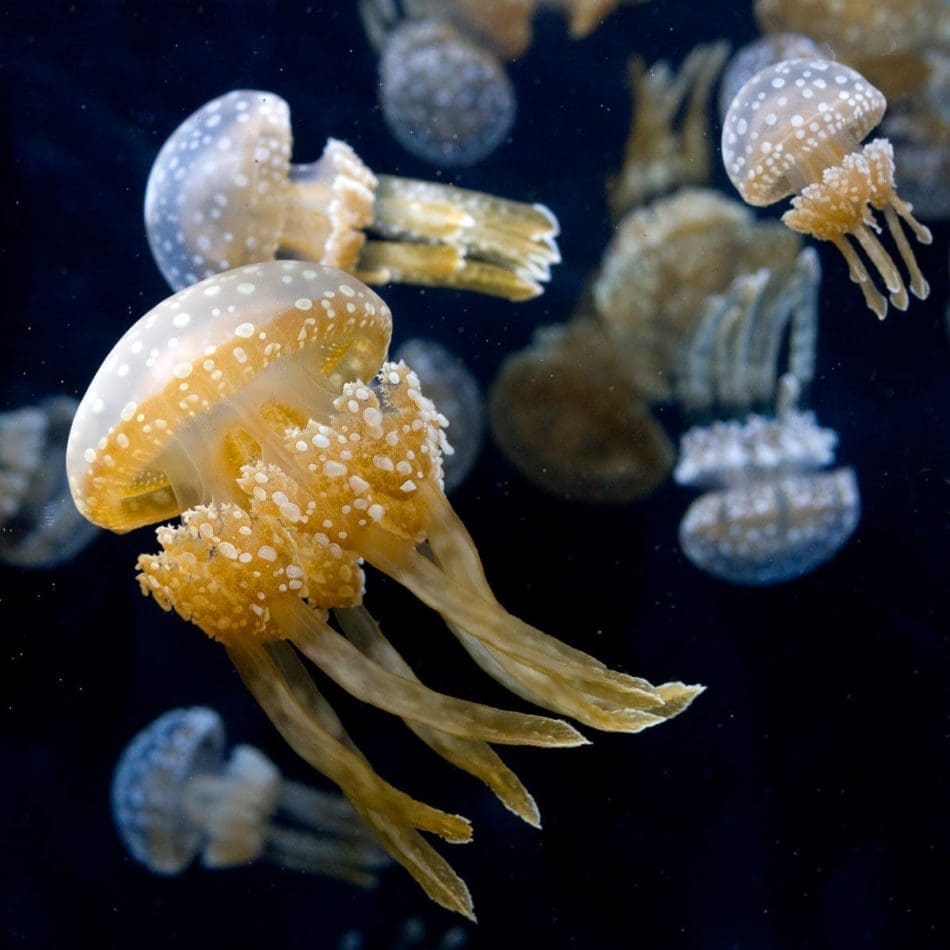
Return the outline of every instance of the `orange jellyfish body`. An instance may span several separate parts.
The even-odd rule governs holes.
[[[181,514],[181,523],[158,528],[161,551],[138,559],[141,589],[224,644],[248,688],[295,751],[337,784],[377,838],[438,903],[471,917],[472,903],[465,885],[418,832],[424,829],[456,842],[471,837],[467,820],[422,804],[383,781],[357,749],[298,657],[300,651],[351,694],[401,717],[422,740],[445,758],[484,781],[510,810],[537,826],[535,801],[489,743],[564,746],[584,744],[583,736],[561,719],[504,711],[440,694],[421,684],[363,606],[364,560],[399,581],[441,614],[467,651],[491,675],[527,700],[596,728],[633,733],[663,721],[687,707],[701,689],[675,682],[658,686],[618,672],[509,615],[493,597],[471,539],[442,492],[441,457],[445,419],[422,393],[417,375],[403,363],[385,363],[392,318],[384,302],[355,278],[329,267],[279,260],[216,275],[167,299],[133,326],[107,357],[78,409],[66,454],[70,486],[79,511],[95,523],[120,532]],[[332,608],[343,635],[329,625]]]
[[[889,304],[874,285],[871,275],[849,239],[856,241],[884,282],[892,304],[903,311],[909,304],[902,274],[875,233],[881,230],[871,209],[881,213],[909,275],[909,290],[921,300],[928,296],[929,290],[900,222],[906,224],[921,243],[931,243],[931,233],[914,218],[911,206],[897,195],[894,177],[893,149],[887,139],[876,139],[861,147],[860,143],[883,118],[887,103],[883,94],[852,68],[822,59],[799,59],[780,62],[757,73],[736,94],[723,124],[722,151],[725,168],[735,186],[747,203],[764,207],[796,193],[783,220],[791,229],[833,243],[848,262],[851,279],[860,286],[870,309],[883,319]]]

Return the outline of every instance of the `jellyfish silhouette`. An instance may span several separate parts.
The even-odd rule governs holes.
[[[0,414],[0,559],[8,564],[21,567],[51,568],[69,561],[97,536],[97,530],[80,516],[72,502],[66,477],[65,460],[67,438],[78,403],[69,397],[59,396],[43,400],[39,404]]]
[[[495,54],[467,39],[449,24],[434,19],[400,24],[387,39],[380,62],[380,102],[386,123],[393,135],[405,149],[420,158],[438,165],[459,166],[475,164],[493,152],[506,138],[515,120],[516,106],[514,90],[503,65]]]
[[[387,784],[358,752],[299,658],[297,650],[353,695],[403,718],[424,741],[450,761],[485,781],[508,808],[534,825],[539,819],[533,799],[487,743],[574,747],[587,741],[564,720],[506,711],[442,695],[421,684],[364,607],[364,561],[389,575],[442,615],[461,643],[488,673],[527,700],[601,730],[635,732],[663,722],[686,708],[702,688],[675,682],[658,685],[618,672],[517,619],[500,606],[488,585],[475,545],[443,494],[441,470],[444,418],[422,392],[419,378],[405,363],[385,362],[392,317],[386,303],[355,278],[331,267],[279,260],[216,275],[167,299],[133,325],[105,360],[76,413],[66,454],[71,487],[78,509],[93,522],[119,533],[181,514],[181,523],[157,529],[161,551],[138,558],[141,590],[222,642],[245,683],[296,753],[336,783],[391,856],[401,862],[435,901],[471,917],[472,901],[463,882],[418,832],[423,829],[459,843],[471,838],[468,821],[423,804]],[[329,625],[331,607],[345,636]]]
[[[283,778],[275,765],[259,750],[247,745],[236,746],[226,758],[224,725],[218,713],[202,706],[169,710],[136,735],[123,752],[114,772],[111,791],[113,818],[121,838],[131,856],[154,873],[172,876],[183,872],[199,855],[206,868],[226,868],[264,860],[289,868],[338,878],[365,888],[376,884],[376,871],[389,862],[344,799]]]
[[[753,414],[742,420],[717,421],[709,426],[692,429],[683,435],[675,479],[682,485],[714,487],[691,504],[680,523],[679,538],[684,553],[700,569],[716,577],[736,584],[765,585],[792,580],[813,570],[833,556],[846,542],[858,524],[860,503],[856,475],[851,468],[820,471],[834,461],[837,434],[818,426],[813,415],[787,406],[773,418]]]
[[[475,463],[482,446],[485,426],[485,413],[481,391],[477,380],[461,359],[436,342],[422,339],[409,339],[396,350],[394,358],[396,362],[402,361],[414,368],[425,391],[448,421],[448,429],[450,452],[443,449],[443,480],[446,493],[450,493],[465,481]]]

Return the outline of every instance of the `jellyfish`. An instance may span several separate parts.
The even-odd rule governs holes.
[[[443,478],[445,493],[450,493],[465,481],[474,465],[482,446],[485,424],[485,413],[481,390],[477,380],[462,360],[434,341],[421,339],[410,339],[402,344],[395,353],[394,360],[412,366],[430,399],[435,403],[448,422],[451,441],[443,446]]]
[[[203,706],[168,710],[135,736],[124,750],[114,772],[111,791],[113,819],[123,843],[133,858],[152,872],[163,875],[179,875],[200,855],[204,867],[225,868],[266,860],[284,867],[333,877],[368,888],[376,884],[375,872],[389,861],[367,832],[350,805],[342,798],[281,777],[280,771],[259,749],[246,745],[236,745],[226,759],[224,723],[215,711]]]
[[[629,80],[633,95],[633,116],[625,147],[623,167],[608,184],[608,200],[614,217],[619,218],[627,211],[680,185],[707,183],[710,175],[708,105],[710,93],[730,49],[727,42],[697,45],[689,54],[675,75],[666,62],[661,61],[648,68],[641,57],[633,57],[628,64]]]
[[[692,503],[680,523],[679,536],[682,550],[697,568],[734,584],[765,585],[791,580],[810,572],[832,557],[846,542],[859,522],[859,493],[854,470],[847,467],[821,471],[834,461],[837,434],[817,425],[814,414],[788,407],[773,418],[753,414],[742,420],[718,421],[707,427],[690,429],[683,437],[675,478],[681,484],[713,488]]]
[[[821,58],[822,48],[806,35],[780,32],[761,37],[740,48],[731,58],[723,74],[720,85],[719,102],[720,119],[724,121],[730,105],[743,85],[761,70],[783,60],[803,58]]]
[[[98,531],[76,512],[71,498],[64,465],[67,438],[78,403],[70,397],[57,396],[43,400],[39,404],[0,414],[0,561],[19,567],[51,568],[69,561],[94,539]]]
[[[177,290],[218,272],[280,256],[322,263],[354,273],[368,283],[402,282],[458,288],[520,301],[539,295],[558,257],[556,217],[543,205],[519,203],[452,186],[374,174],[347,144],[330,138],[319,161],[305,165],[290,164],[291,130],[288,103],[273,93],[237,89],[211,101],[186,120],[165,143],[153,165],[146,190],[145,221],[152,254],[169,284]],[[369,241],[363,230],[374,232]]]
[[[920,243],[930,244],[931,232],[914,218],[911,207],[896,192],[892,146],[887,139],[877,138],[861,148],[860,143],[880,121],[887,105],[884,95],[853,69],[830,61],[801,59],[781,62],[761,71],[744,85],[729,107],[722,133],[723,161],[729,177],[747,203],[764,207],[793,194],[792,207],[781,218],[790,229],[831,242],[847,260],[851,280],[859,285],[869,308],[883,320],[889,306],[850,240],[858,243],[888,290],[890,302],[901,311],[908,307],[908,294],[899,269],[875,232],[880,230],[873,211],[881,212],[909,276],[910,291],[922,300],[930,293],[900,222],[905,222]]]
[[[899,172],[902,192],[917,216],[927,220],[938,220],[950,217],[950,56],[934,55],[928,58],[934,64],[928,84],[889,112],[882,125],[882,130],[892,143],[895,153],[895,164]]]
[[[360,12],[369,37],[378,50],[384,48],[386,35],[402,18],[438,18],[450,23],[463,33],[506,59],[515,60],[526,52],[533,40],[533,20],[538,8],[556,9],[568,17],[568,28],[572,37],[579,39],[591,34],[613,10],[622,4],[643,3],[647,0],[403,0],[398,9],[392,0],[359,0]]]
[[[663,430],[653,418],[643,394],[620,368],[616,346],[593,319],[578,319],[567,325],[542,328],[527,349],[507,357],[491,389],[490,403],[492,435],[510,462],[537,486],[562,497],[593,502],[628,502],[649,494],[668,476],[674,461],[673,447]]]
[[[364,606],[364,562],[392,577],[438,613],[478,664],[506,687],[543,708],[606,731],[639,732],[684,710],[702,688],[676,682],[657,685],[620,672],[509,615],[492,595],[473,541],[443,494],[441,461],[445,419],[422,393],[419,377],[404,363],[385,362],[392,318],[386,303],[354,277],[328,266],[276,260],[215,275],[163,301],[128,330],[97,372],[76,414],[66,454],[73,500],[88,520],[119,533],[181,515],[181,522],[156,529],[161,551],[138,558],[141,591],[223,644],[246,685],[296,754],[336,783],[388,853],[405,867],[435,902],[472,917],[470,893],[448,864],[418,833],[425,830],[457,843],[471,838],[467,820],[417,801],[382,780],[355,746],[300,659],[305,656],[346,691],[402,718],[421,739],[446,759],[482,779],[511,811],[537,826],[538,810],[527,790],[490,747],[491,743],[571,747],[587,741],[563,719],[505,711],[443,695],[421,684]],[[329,623],[331,608],[343,634]]]
[[[444,166],[474,165],[494,151],[506,138],[514,121],[516,109],[514,90],[503,65],[493,53],[468,40],[448,24],[433,19],[401,24],[387,40],[380,63],[380,100],[384,117],[392,134],[407,151],[427,161]]]
[[[648,402],[674,402],[693,415],[718,406],[733,412],[773,404],[780,375],[790,372],[804,388],[813,378],[820,267],[813,249],[802,249],[800,238],[775,222],[757,222],[746,207],[708,189],[685,189],[629,213],[619,224],[591,287],[595,312],[621,358],[620,365]],[[781,355],[787,355],[787,366],[780,367]]]

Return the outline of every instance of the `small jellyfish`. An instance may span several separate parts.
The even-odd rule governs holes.
[[[720,86],[719,101],[720,119],[724,121],[730,105],[738,92],[746,82],[763,69],[783,60],[806,58],[819,58],[823,55],[820,46],[808,36],[796,33],[775,33],[757,39],[740,48],[731,58],[723,74]]]
[[[401,863],[436,903],[472,917],[472,900],[464,883],[419,833],[427,830],[455,843],[471,839],[469,821],[417,801],[381,779],[354,744],[299,657],[302,653],[344,690],[403,719],[417,736],[447,760],[483,780],[509,809],[536,826],[538,807],[489,743],[571,748],[587,741],[564,719],[502,710],[444,695],[422,685],[363,605],[366,564],[378,568],[439,613],[478,664],[521,697],[598,729],[634,733],[663,722],[686,709],[702,688],[674,682],[657,685],[617,671],[510,615],[493,596],[474,543],[442,491],[443,416],[423,393],[419,377],[404,363],[386,362],[393,321],[387,304],[354,277],[331,267],[276,260],[216,275],[163,301],[129,329],[100,367],[77,411],[67,450],[67,470],[75,504],[90,521],[119,533],[181,515],[181,522],[157,528],[160,551],[138,557],[140,589],[223,644],[243,680],[293,750],[338,786],[388,853]],[[329,623],[331,608],[343,634]]]
[[[505,139],[513,125],[516,109],[514,90],[502,64],[495,55],[463,37],[451,25],[433,20],[403,23],[388,37],[380,63],[380,99],[384,118],[392,134],[407,151],[427,161],[444,166],[474,165],[494,151]]]
[[[619,224],[591,288],[597,316],[621,355],[624,372],[651,403],[674,401],[689,412],[705,411],[716,405],[735,411],[773,403],[779,375],[790,371],[804,387],[813,377],[820,270],[815,252],[801,247],[801,239],[776,222],[757,222],[747,208],[711,190],[686,189],[629,213]],[[781,354],[787,353],[787,369],[779,370]]]
[[[425,391],[447,420],[450,440],[443,449],[443,480],[446,493],[452,492],[466,480],[481,450],[485,425],[485,413],[481,390],[477,380],[462,360],[434,341],[419,339],[411,339],[402,344],[395,353],[394,360],[412,366],[419,377]]]
[[[641,57],[633,57],[628,64],[628,74],[633,96],[633,114],[625,147],[623,167],[608,183],[608,199],[614,218],[620,218],[625,212],[681,185],[707,183],[710,176],[710,156],[708,110],[710,92],[730,50],[727,42],[698,45],[691,51],[675,75],[668,64],[662,61],[648,67]]]
[[[212,100],[187,119],[168,139],[152,166],[145,197],[145,221],[152,254],[169,284],[177,290],[218,272],[280,256],[313,261],[347,270],[369,283],[402,282],[469,290],[519,301],[539,295],[559,257],[556,244],[557,220],[545,206],[524,204],[450,186],[390,176],[376,176],[346,143],[330,138],[319,161],[305,165],[291,164],[290,108],[282,98],[270,92],[237,90]],[[374,232],[369,241],[363,230]]]
[[[929,56],[933,66],[930,78],[925,86],[890,110],[881,127],[894,147],[896,165],[900,178],[902,192],[917,216],[927,220],[950,219],[950,56]]]
[[[379,50],[385,45],[385,36],[403,16],[407,18],[438,18],[449,22],[463,33],[506,59],[513,60],[523,55],[533,40],[533,20],[539,8],[557,9],[568,18],[568,27],[572,37],[579,39],[591,34],[618,5],[642,3],[648,0],[402,0],[399,8],[390,0],[359,0],[360,12],[368,34]]]
[[[775,419],[752,414],[743,421],[722,421],[688,431],[682,438],[680,460],[674,476],[679,484],[715,487],[692,503],[680,523],[679,537],[682,549],[698,569],[735,584],[762,585],[788,581],[810,572],[833,556],[852,534],[859,520],[859,491],[852,468],[819,471],[833,462],[838,435],[817,425],[813,414],[786,408]]]
[[[217,712],[200,706],[167,711],[133,738],[120,757],[113,776],[111,794],[113,818],[124,845],[135,860],[156,874],[179,875],[200,855],[204,867],[226,868],[264,860],[289,868],[338,878],[358,886],[375,886],[377,870],[389,862],[344,799],[283,778],[275,765],[259,750],[247,745],[235,746],[226,760],[224,724]]]
[[[490,401],[492,435],[510,462],[537,486],[562,497],[593,502],[626,502],[648,495],[669,475],[674,459],[673,448],[659,424],[652,417],[643,395],[621,370],[615,345],[593,320],[579,320],[562,327],[549,327],[537,332],[531,346],[507,357],[492,387]]]
[[[909,275],[910,292],[922,300],[930,294],[900,221],[904,221],[921,243],[931,243],[931,232],[914,218],[911,206],[896,194],[893,151],[888,139],[878,138],[861,147],[860,143],[880,121],[887,106],[884,95],[853,69],[830,61],[802,59],[781,62],[759,72],[742,87],[731,104],[723,126],[722,151],[726,171],[745,201],[754,206],[766,206],[796,194],[782,219],[790,229],[831,242],[847,260],[851,279],[861,287],[867,306],[883,320],[889,303],[876,287],[866,267],[849,238],[857,242],[882,279],[894,306],[904,311],[909,304],[902,274],[875,232],[880,230],[872,211],[881,212]]]
[[[67,438],[78,403],[70,397],[52,397],[36,405],[0,414],[0,561],[19,567],[51,568],[69,561],[97,535],[97,530],[78,514],[72,502],[66,477],[65,460]]]

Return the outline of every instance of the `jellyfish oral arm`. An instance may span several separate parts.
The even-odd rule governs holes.
[[[541,828],[540,813],[534,799],[515,774],[486,742],[460,738],[426,724],[407,719],[406,724],[426,745],[447,761],[484,782],[510,811],[535,828]],[[347,638],[366,655],[392,672],[408,679],[416,679],[411,669],[384,636],[375,621],[363,606],[350,608],[337,608],[334,613]]]
[[[320,615],[297,598],[289,598],[272,606],[272,613],[283,633],[313,662],[341,686],[356,697],[404,718],[422,723],[460,737],[504,744],[569,747],[586,744],[586,740],[566,722],[501,710],[436,693],[418,682],[388,671],[368,658],[321,619]]]

